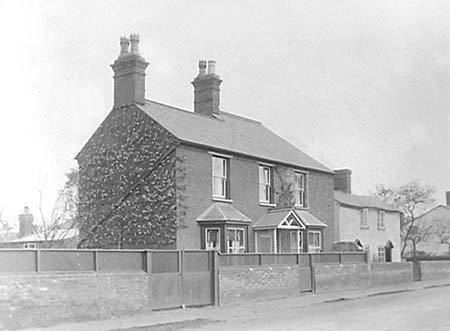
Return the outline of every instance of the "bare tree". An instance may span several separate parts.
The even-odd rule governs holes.
[[[400,226],[402,243],[401,256],[404,257],[405,250],[409,241],[413,247],[413,257],[416,257],[417,249],[417,244],[422,241],[429,235],[430,229],[421,224],[417,224],[417,216],[429,205],[434,201],[432,197],[435,191],[434,187],[421,184],[417,180],[398,187],[387,187],[382,184],[377,185],[375,194],[382,200],[395,206],[402,212],[401,222]]]
[[[448,249],[447,254],[450,255],[450,220],[448,219],[433,219],[430,225],[429,225],[431,229],[429,236],[430,239],[441,244],[443,244],[447,245]]]
[[[48,217],[43,208],[43,190],[39,189],[39,209],[40,223],[37,227],[36,234],[39,240],[43,242],[43,247],[49,248],[55,246],[55,244],[60,245],[67,239],[69,234],[78,226],[78,170],[72,168],[66,175],[67,179],[64,185],[59,191],[57,197],[50,214]]]

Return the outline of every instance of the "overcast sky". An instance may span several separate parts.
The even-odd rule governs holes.
[[[444,191],[450,189],[449,22],[448,1],[335,1],[148,1],[8,1],[0,0],[0,27],[2,32],[0,94],[0,210],[13,221],[27,203],[36,214],[40,188],[44,189],[44,206],[48,212],[59,187],[64,184],[64,173],[77,165],[73,158],[112,108],[112,71],[109,66],[119,55],[119,37],[136,31],[141,36],[140,51],[150,63],[146,79],[146,98],[191,110],[193,106],[192,80],[196,74],[198,59],[217,60],[217,73],[222,77],[221,108],[226,111],[259,120],[275,132],[332,169],[347,167],[353,170],[353,192],[359,195],[374,190],[376,184],[398,185],[417,179],[438,189],[436,196],[437,202],[444,203]]]

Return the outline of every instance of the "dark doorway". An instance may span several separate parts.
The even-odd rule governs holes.
[[[392,250],[394,247],[391,241],[388,241],[385,247],[385,261],[388,262],[392,262]]]

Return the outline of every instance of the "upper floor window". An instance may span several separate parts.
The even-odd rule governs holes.
[[[384,229],[384,221],[385,211],[381,210],[380,210],[378,214],[378,220],[377,225],[378,223],[378,229]]]
[[[272,203],[272,168],[268,166],[261,166],[263,165],[259,166],[259,198],[260,202],[265,203]]]
[[[361,228],[368,228],[368,210],[367,208],[363,208],[361,212]]]
[[[297,172],[296,171],[295,176],[294,191],[295,205],[301,207],[306,207],[306,174]]]
[[[216,156],[212,156],[212,165],[213,197],[218,198],[225,199],[229,199],[229,161],[227,158]]]

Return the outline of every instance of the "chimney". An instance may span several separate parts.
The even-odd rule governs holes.
[[[352,171],[349,169],[337,169],[336,171],[335,169],[334,186],[334,190],[341,191],[346,193],[351,194],[351,177]]]
[[[119,56],[111,66],[114,72],[114,108],[136,103],[141,104],[145,104],[145,70],[149,63],[139,54],[139,34],[131,34],[129,39],[125,37],[120,37],[120,46],[121,48]]]
[[[219,76],[215,73],[216,62],[212,60],[208,61],[208,67],[205,60],[199,60],[199,73],[192,82],[194,89],[194,112],[211,116],[220,114],[220,85],[222,81]]]
[[[19,238],[25,237],[30,235],[33,234],[33,215],[29,212],[29,207],[25,206],[24,209],[24,213],[19,215],[18,220],[19,218]]]
[[[449,207],[450,207],[450,191],[446,191],[446,206]]]

